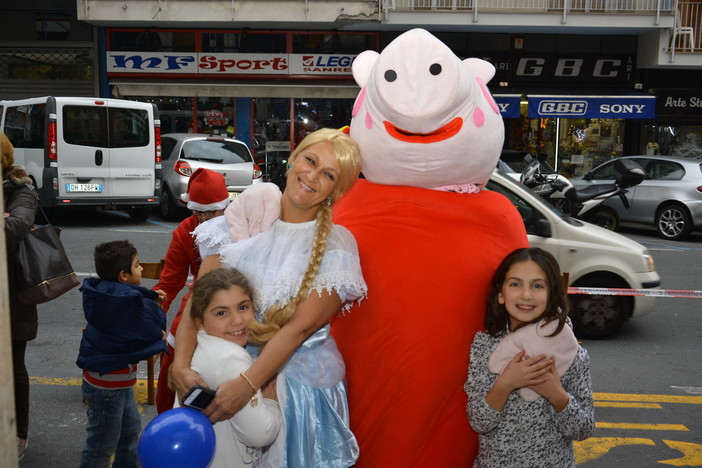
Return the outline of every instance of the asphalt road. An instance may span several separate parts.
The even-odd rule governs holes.
[[[702,466],[702,332],[702,304],[699,299],[659,298],[652,314],[628,321],[618,335],[607,341],[583,341],[591,356],[593,385],[595,391],[597,428],[591,439],[577,445],[578,466],[595,467]],[[27,364],[31,378],[30,445],[22,467],[60,468],[77,466],[84,437],[85,414],[80,395],[80,371],[75,364],[84,321],[79,292],[75,289],[53,302],[39,306],[40,322],[38,338],[28,345]],[[75,269],[83,278],[93,273],[92,249],[98,242],[129,238],[137,247],[141,260],[147,262],[158,261],[165,254],[175,222],[162,222],[156,215],[145,223],[133,223],[127,216],[116,212],[88,212],[61,218],[62,237]],[[697,234],[688,242],[661,241],[652,231],[625,229],[623,234],[644,244],[652,251],[665,289],[702,289],[699,279],[699,265],[702,258],[702,235]],[[136,390],[144,427],[155,415],[155,407],[146,404],[146,365],[142,362],[139,371],[140,382]],[[144,286],[150,287],[154,282],[145,279]]]

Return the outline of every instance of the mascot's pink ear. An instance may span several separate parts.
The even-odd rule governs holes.
[[[373,67],[381,55],[376,52],[371,50],[367,50],[358,55],[353,62],[352,69],[353,76],[357,84],[362,88],[365,86],[371,74]]]
[[[482,80],[483,83],[488,83],[494,76],[496,71],[494,66],[490,63],[484,60],[476,58],[468,58],[462,61],[467,69],[473,74]]]

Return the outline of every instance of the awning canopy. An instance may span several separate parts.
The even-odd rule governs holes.
[[[503,118],[520,118],[520,102],[522,98],[522,95],[516,94],[504,94],[506,95],[495,94],[493,96]]]
[[[533,118],[547,118],[551,117],[572,118],[610,118],[643,119],[655,118],[655,96],[558,96],[528,95],[528,117]]]
[[[277,84],[250,84],[228,83],[188,83],[128,82],[120,80],[114,80],[109,83],[113,88],[113,93],[116,97],[131,96],[208,97],[220,97],[224,96],[256,98],[302,98],[355,99],[360,91],[358,85],[314,84],[293,84],[289,85]]]

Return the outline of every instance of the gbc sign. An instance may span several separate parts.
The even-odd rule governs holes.
[[[583,116],[586,114],[588,107],[587,101],[542,100],[538,106],[538,113],[545,116],[556,116],[554,115],[562,116],[566,115],[571,116]]]
[[[535,96],[528,96],[528,115],[532,118],[545,118],[550,117],[573,118],[629,118],[640,119],[655,118],[655,97],[651,96]]]

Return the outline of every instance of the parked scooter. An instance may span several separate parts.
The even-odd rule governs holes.
[[[613,231],[618,229],[620,223],[618,213],[612,208],[601,203],[613,196],[618,196],[626,208],[630,206],[626,197],[627,189],[641,183],[646,173],[639,164],[630,160],[616,160],[614,166],[615,184],[596,184],[577,190],[567,178],[559,174],[541,174],[539,161],[531,156],[526,156],[525,161],[527,165],[520,177],[520,182],[530,188],[537,194],[568,215]]]

